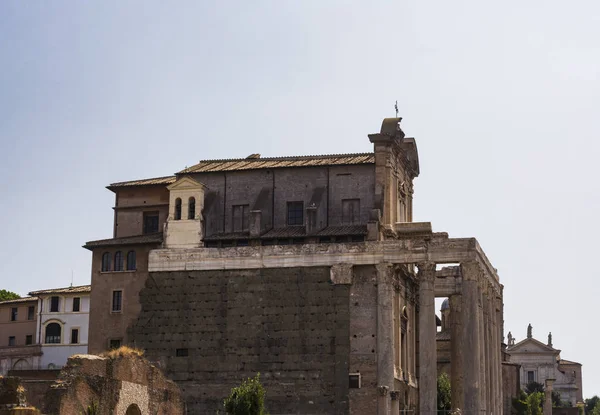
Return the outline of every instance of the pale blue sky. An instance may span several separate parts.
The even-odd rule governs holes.
[[[600,361],[597,357],[597,260],[600,201],[599,135],[600,5],[597,1],[484,2],[480,1],[227,1],[62,1],[42,2],[5,0],[0,3],[0,211],[5,229],[0,244],[0,287],[19,292],[69,285],[73,269],[75,285],[89,283],[91,254],[80,246],[87,240],[111,237],[114,195],[103,187],[116,181],[171,174],[200,159],[242,157],[258,152],[265,156],[372,151],[366,135],[378,131],[382,117],[394,116],[393,103],[398,100],[404,132],[417,138],[422,173],[415,183],[415,221],[431,221],[435,231],[448,231],[452,237],[476,236],[499,272],[505,288],[505,329],[521,341],[530,322],[535,336],[544,342],[550,330],[563,358],[583,362],[584,396],[600,395]]]

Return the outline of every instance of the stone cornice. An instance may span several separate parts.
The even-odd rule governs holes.
[[[311,244],[299,245],[215,248],[169,249],[157,249],[149,252],[149,272],[167,271],[278,268],[324,266],[330,266],[339,264],[372,265],[384,262],[395,264],[413,264],[430,262],[438,264],[451,264],[469,262],[478,264],[484,277],[490,282],[497,295],[501,293],[501,287],[494,269],[474,238],[449,238],[444,234],[433,234],[427,239],[420,238],[336,244]]]

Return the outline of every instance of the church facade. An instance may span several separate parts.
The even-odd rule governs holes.
[[[254,154],[244,159],[204,160],[171,176],[116,183],[107,187],[115,193],[113,238],[87,242],[84,247],[92,251],[92,283],[89,349],[93,353],[124,344],[141,347],[182,389],[191,413],[215,413],[232,386],[259,372],[267,392],[267,407],[271,413],[399,414],[401,410],[435,412],[437,390],[435,297],[449,297],[452,326],[451,372],[453,406],[467,413],[501,413],[502,391],[503,288],[495,270],[475,238],[450,238],[447,233],[433,231],[430,222],[412,222],[413,181],[420,173],[416,141],[403,133],[399,118],[384,119],[380,132],[369,136],[373,153],[267,158]]]
[[[532,328],[530,324],[527,331],[527,338],[517,343],[510,332],[508,338],[508,346],[507,351],[510,355],[511,362],[515,363],[520,365],[521,388],[525,389],[529,383],[536,382],[544,385],[547,380],[553,380],[553,390],[560,394],[561,400],[573,406],[583,402],[582,383],[582,364],[561,358],[561,350],[553,348],[552,334],[549,332],[546,344],[532,337]]]

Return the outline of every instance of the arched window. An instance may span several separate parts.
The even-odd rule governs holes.
[[[61,344],[61,328],[60,324],[56,323],[51,323],[46,325],[45,332],[45,344]]]
[[[188,203],[188,219],[195,219],[195,199],[194,197],[190,197]]]
[[[129,251],[127,254],[127,270],[136,270],[136,252],[134,251]]]
[[[101,270],[102,272],[106,272],[110,271],[111,265],[111,257],[110,253],[106,252],[105,252],[102,257],[102,266]]]
[[[121,251],[117,251],[115,254],[114,261],[114,271],[123,271],[123,260],[122,253]]]
[[[175,220],[179,220],[181,219],[182,207],[182,202],[180,198],[177,198],[175,201],[175,207],[174,218]]]

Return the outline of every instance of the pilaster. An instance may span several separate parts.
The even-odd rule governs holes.
[[[377,275],[377,375],[378,389],[380,392],[378,403],[378,415],[388,415],[389,407],[389,397],[387,392],[394,386],[394,365],[393,310],[394,287],[393,286],[393,265],[389,263],[381,263],[376,265]]]

